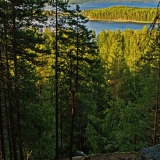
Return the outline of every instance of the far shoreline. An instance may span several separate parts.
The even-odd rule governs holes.
[[[90,19],[88,18],[89,21],[96,21],[109,22],[114,22],[119,23],[117,22],[122,23],[136,23],[149,24],[154,23],[151,21],[142,21],[128,20],[112,20],[98,19]]]

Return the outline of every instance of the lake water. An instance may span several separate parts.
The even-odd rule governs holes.
[[[117,31],[115,30],[119,29],[123,31],[127,28],[133,29],[131,30],[142,29],[146,24],[148,27],[152,24],[136,23],[116,22],[98,21],[89,21],[86,25],[89,30],[90,30],[94,29],[97,35],[99,34],[102,29],[107,30],[112,30]],[[158,4],[158,2],[121,2],[105,2],[101,3],[89,3],[79,4],[81,10],[95,9],[102,8],[107,8],[113,6],[127,6],[144,8],[156,8]],[[76,5],[71,5],[71,9],[75,9]]]
[[[133,29],[131,30],[142,29],[146,24],[148,27],[152,24],[137,23],[123,22],[113,22],[101,21],[97,21],[93,20],[95,21],[89,21],[86,25],[86,27],[90,30],[94,29],[97,35],[99,34],[102,29],[107,30],[112,30],[117,31],[115,30],[119,29],[123,31],[127,28]],[[79,4],[81,10],[95,9],[102,8],[107,8],[113,6],[128,6],[132,7],[149,8],[156,8],[158,4],[158,0],[157,2],[110,2],[92,3],[87,3]],[[70,9],[75,9],[76,7],[76,5],[71,4],[70,7]],[[53,8],[49,7],[45,9],[51,10]]]
[[[146,25],[148,27],[150,27],[151,24],[137,23],[130,23],[130,22],[128,23],[124,22],[126,23],[122,22],[113,22],[97,21],[88,21],[90,22],[86,23],[86,28],[87,26],[88,30],[92,30],[93,29],[96,33],[97,36],[103,28],[104,30],[108,31],[106,30],[112,30],[117,31],[115,30],[120,29],[122,31],[126,29],[127,28],[129,28],[133,30],[141,29]]]

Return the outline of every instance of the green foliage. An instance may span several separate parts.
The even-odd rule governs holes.
[[[125,151],[138,150],[145,145],[152,144],[152,139],[154,118],[154,114],[156,95],[158,60],[159,55],[157,51],[159,44],[159,33],[156,28],[151,34],[145,26],[142,30],[137,30],[133,31],[129,29],[127,29],[122,32],[119,29],[115,32],[110,30],[106,31],[102,30],[98,36],[98,42],[100,53],[101,59],[104,64],[106,72],[105,78],[112,98],[109,101],[109,108],[104,109],[103,113],[105,118],[104,118],[101,126],[106,127],[105,136],[106,141],[104,147],[105,152]]]
[[[24,143],[24,151],[27,158],[27,153],[30,153],[31,151],[31,157],[29,158],[36,159],[48,159],[53,157],[54,156],[54,152],[52,151],[54,148],[53,138],[51,136],[53,133],[53,125],[52,127],[53,121],[52,111],[51,107],[46,104],[43,104],[43,106],[39,105],[31,104],[25,107],[25,112],[22,111],[24,121],[22,121],[22,136]],[[46,144],[48,145],[43,145]]]
[[[97,47],[96,43],[93,39],[94,37],[90,31],[88,31],[84,24],[87,22],[86,18],[79,14],[80,12],[78,5],[76,11],[71,12],[71,14],[66,14],[67,26],[60,29],[59,34],[58,40],[59,44],[58,48],[59,56],[58,70],[60,79],[59,80],[59,89],[60,105],[62,109],[61,116],[63,116],[60,123],[63,125],[61,132],[62,132],[63,150],[65,150],[65,154],[69,154],[68,153],[69,144],[70,130],[67,129],[70,128],[71,124],[70,120],[72,115],[71,116],[71,111],[73,96],[73,92],[75,95],[75,106],[74,139],[73,147],[76,152],[77,148],[79,151],[84,145],[84,139],[85,133],[85,129],[86,123],[82,120],[82,116],[85,112],[85,106],[87,106],[86,102],[88,103],[90,102],[86,99],[90,97],[89,93],[90,91],[89,84],[92,78],[92,74],[93,64],[95,63],[97,55],[96,51]]]
[[[0,126],[1,142],[5,142],[4,148],[6,155],[6,159],[11,159],[12,155],[16,159],[52,159],[55,155],[55,145],[56,141],[55,128],[55,87],[55,71],[58,70],[58,117],[59,151],[61,157],[69,157],[69,151],[70,133],[73,103],[75,108],[73,152],[80,149],[86,153],[103,153],[125,151],[136,151],[140,149],[144,146],[152,143],[153,124],[156,94],[155,90],[158,82],[157,74],[158,70],[160,42],[159,41],[159,32],[156,28],[150,32],[146,26],[141,30],[135,30],[127,29],[123,31],[118,30],[115,32],[111,30],[106,31],[102,30],[96,39],[95,31],[90,31],[84,26],[88,19],[82,15],[78,5],[75,11],[66,10],[66,4],[61,2],[58,7],[59,10],[57,34],[49,28],[44,29],[43,34],[39,30],[42,26],[38,23],[33,25],[32,20],[38,21],[43,24],[50,14],[43,12],[44,1],[16,1],[0,1],[2,7],[0,11],[0,86],[0,114],[3,126]],[[138,20],[143,20],[150,21],[154,16],[155,10],[144,8],[144,9],[125,7],[114,7],[107,9],[102,9],[98,11],[86,11],[87,14],[94,12],[99,19],[104,18],[106,15],[112,19],[119,19]],[[57,67],[55,64],[56,55],[58,55]],[[160,143],[158,139],[156,143]]]
[[[44,23],[47,19],[46,15],[42,14],[44,5],[44,1],[39,0],[37,1],[27,1],[23,0],[19,1],[0,1],[1,9],[0,20],[1,24],[0,29],[0,63],[3,68],[1,79],[0,78],[1,87],[3,86],[0,99],[0,109],[3,110],[2,121],[4,133],[1,132],[5,142],[3,154],[5,154],[6,159],[26,159],[28,155],[31,156],[27,158],[40,159],[50,158],[54,156],[52,152],[48,153],[49,148],[53,148],[53,143],[49,143],[53,140],[49,135],[53,130],[52,122],[54,118],[50,116],[51,109],[42,97],[41,84],[38,82],[43,78],[41,74],[37,72],[38,68],[42,68],[47,64],[46,59],[49,52],[47,47],[45,48],[43,43],[45,39],[39,31]],[[46,141],[48,142],[48,148],[43,146]]]

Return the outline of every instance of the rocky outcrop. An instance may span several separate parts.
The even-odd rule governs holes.
[[[160,144],[157,144],[157,145],[149,147],[142,148],[139,153],[138,158],[138,160],[160,160]]]

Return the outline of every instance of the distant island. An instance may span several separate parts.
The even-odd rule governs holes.
[[[105,0],[70,0],[69,3],[72,4],[79,4],[86,3],[99,2],[105,2],[107,1]],[[107,2],[155,2],[159,3],[155,0],[110,0],[108,1]]]
[[[104,8],[88,10],[83,11],[82,14],[87,17],[88,17],[89,20],[96,20],[107,21],[124,22],[146,23],[150,23],[152,22],[154,17],[156,16],[156,12],[157,12],[156,8],[139,8],[135,7],[121,6],[112,6],[114,7]]]

